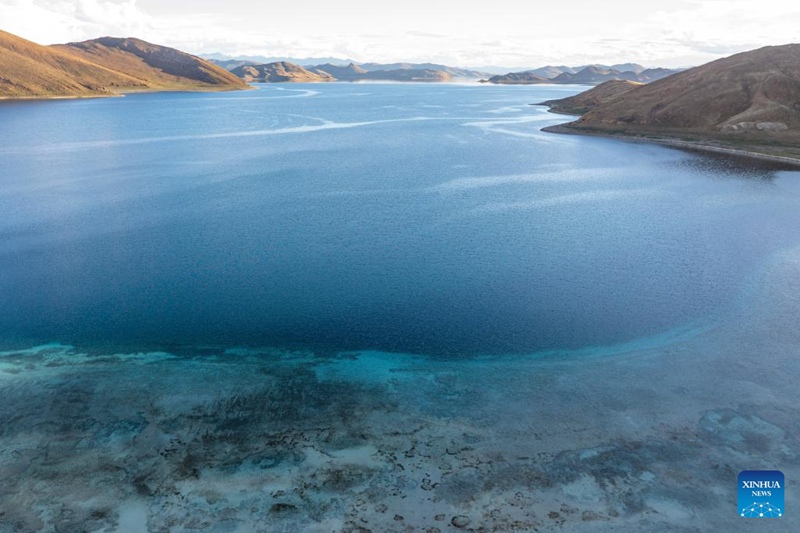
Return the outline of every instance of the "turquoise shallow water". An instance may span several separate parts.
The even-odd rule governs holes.
[[[706,320],[730,306],[766,258],[797,240],[787,228],[799,226],[797,173],[657,147],[542,133],[540,127],[566,120],[530,103],[579,91],[580,87],[490,87],[467,85],[322,84],[260,87],[257,91],[223,94],[143,94],[108,100],[6,103],[0,107],[2,177],[0,181],[0,337],[29,346],[43,342],[114,346],[238,345],[312,348],[321,353],[364,350],[449,356],[525,353],[617,344]]]

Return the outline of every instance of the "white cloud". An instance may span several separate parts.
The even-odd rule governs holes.
[[[328,56],[379,61],[433,61],[465,66],[493,65],[536,66],[551,63],[575,65],[596,62],[636,61],[649,66],[688,66],[759,46],[800,41],[800,4],[778,0],[732,0],[612,1],[578,0],[544,5],[507,0],[478,3],[444,0],[432,4],[418,0],[382,4],[380,9],[367,9],[361,0],[340,0],[335,5],[321,0],[258,4],[247,0],[229,0],[223,3],[176,0],[0,0],[0,28],[43,44],[83,40],[105,35],[138,37],[195,53],[222,52],[233,54],[295,56]]]
[[[132,35],[144,33],[157,35],[157,21],[137,8],[135,0],[112,1],[98,0],[0,0],[0,24],[5,30],[42,44],[81,40],[107,35]]]
[[[60,40],[68,40],[79,31],[76,22],[71,14],[65,13],[55,5],[42,6],[37,3],[23,0],[1,0],[0,5],[0,26],[4,30],[40,43],[49,43],[51,39]]]

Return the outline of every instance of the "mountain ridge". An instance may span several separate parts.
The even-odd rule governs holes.
[[[612,80],[624,80],[645,83],[657,80],[678,72],[679,70],[660,68],[652,68],[648,69],[638,64],[624,64],[615,66],[593,65],[572,68],[568,67],[557,67],[549,66],[527,71],[509,73],[490,77],[487,82],[495,84],[597,84]],[[630,70],[621,70],[615,67],[626,68]]]
[[[115,89],[128,89],[147,88],[144,82],[133,77],[114,71],[59,50],[54,50],[0,30],[0,85],[0,97],[6,98],[65,97],[107,96],[113,94]]]
[[[232,70],[231,74],[235,75],[247,82],[262,82],[266,83],[283,82],[326,82],[335,81],[333,77],[328,74],[319,72],[313,72],[301,66],[289,62],[282,61],[259,65],[248,65],[240,66]]]
[[[637,138],[670,144],[690,144],[698,148],[712,148],[717,151],[734,150],[782,160],[789,159],[800,161],[800,43],[778,46],[769,46],[723,58],[626,91],[589,109],[576,121],[547,129],[556,132]],[[555,106],[569,106],[568,102],[555,102]]]
[[[369,71],[352,63],[347,66],[341,66],[330,64],[323,64],[315,66],[305,67],[289,62],[277,62],[261,65],[240,65],[230,72],[249,82],[326,82],[339,81],[343,82],[372,81],[434,82],[451,81],[454,76],[442,70],[428,69],[405,68],[389,70],[375,70]]]
[[[552,112],[561,114],[580,115],[584,114],[600,105],[615,101],[631,90],[641,86],[643,83],[626,80],[609,80],[598,85],[588,90],[573,96],[560,99],[549,100],[538,104],[548,106]]]
[[[169,86],[173,84],[186,84],[188,79],[199,86],[206,85],[210,86],[227,84],[238,85],[242,82],[227,71],[196,56],[171,48],[151,43],[135,38],[102,37],[97,39],[52,46],[104,66],[149,79],[151,84]]]
[[[222,69],[190,54],[137,39],[107,38],[61,45],[44,46],[4,31],[0,30],[0,98],[64,98],[110,96],[133,91],[184,90],[230,90],[248,88],[244,82]]]

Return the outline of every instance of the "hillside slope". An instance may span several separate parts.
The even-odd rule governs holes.
[[[783,124],[788,129],[800,129],[800,44],[767,47],[722,59],[679,73],[628,92],[624,99],[600,106],[583,116],[575,126],[619,126],[634,128],[675,128],[711,131],[734,131],[747,128],[748,123],[774,122]]]
[[[339,81],[352,81],[362,79],[367,72],[367,71],[351,62],[348,66],[339,66],[328,63],[309,67],[309,70],[320,75],[329,75]]]
[[[109,95],[118,90],[148,88],[146,82],[126,74],[109,69],[68,53],[57,48],[43,46],[21,38],[6,32],[0,31],[0,97],[10,98],[21,97],[72,97]]]
[[[625,64],[612,67],[607,67],[600,65],[591,65],[574,69],[567,67],[545,67],[538,69],[493,76],[486,81],[496,84],[597,84],[613,80],[624,80],[645,83],[660,79],[675,73],[679,71],[664,68],[646,69],[640,65],[634,64]],[[614,67],[628,68],[632,70],[620,70]]]
[[[299,65],[292,63],[283,61],[259,65],[247,65],[234,68],[230,74],[237,76],[247,82],[323,82],[336,81],[331,75],[321,71],[313,72]]]
[[[107,96],[128,91],[155,90],[226,90],[247,88],[246,83],[221,68],[189,54],[136,39],[105,38],[66,45],[43,46],[0,30],[0,98],[30,98]]]
[[[230,72],[248,82],[317,82],[340,81],[395,81],[418,82],[433,82],[450,81],[453,77],[443,70],[425,69],[401,69],[368,71],[353,64],[343,67],[327,64],[306,68],[290,62],[275,62],[270,64],[241,66],[234,69]]]
[[[103,37],[103,38],[51,47],[82,58],[88,61],[142,80],[151,88],[188,88],[223,89],[245,88],[247,84],[226,70],[198,57],[168,47],[157,45],[133,38],[123,38]]]
[[[565,98],[545,101],[538,105],[550,106],[551,111],[557,113],[581,115],[601,105],[610,103],[616,101],[632,90],[642,86],[642,83],[635,82],[624,80],[610,80],[577,95]]]
[[[550,129],[561,132],[644,136],[648,138],[696,142],[709,146],[727,147],[774,156],[800,158],[800,43],[780,46],[772,46],[738,54],[709,63],[630,90],[620,97],[595,106],[574,122]]]

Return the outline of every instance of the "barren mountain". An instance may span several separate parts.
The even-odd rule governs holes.
[[[437,82],[450,81],[453,76],[443,70],[433,69],[426,69],[407,69],[379,70],[368,72],[365,74],[363,79],[374,80],[399,81],[424,82]]]
[[[368,71],[354,64],[343,67],[327,64],[306,68],[287,62],[278,62],[262,65],[237,67],[230,72],[249,82],[299,82],[376,80],[395,81],[449,81],[452,77],[447,73],[440,70],[426,69],[401,69]]]
[[[575,126],[595,126],[698,129],[708,131],[734,131],[747,128],[759,123],[781,123],[786,130],[800,127],[800,43],[791,45],[767,47],[718,60],[657,81],[627,93],[625,98],[599,107],[582,117]]]
[[[800,43],[781,46],[772,46],[730,56],[627,91],[618,98],[613,98],[592,108],[578,120],[554,129],[579,133],[635,135],[730,145],[741,146],[743,150],[800,158]]]
[[[0,30],[0,97],[66,97],[111,95],[119,92],[139,90],[225,90],[246,88],[246,84],[222,69],[194,56],[169,48],[134,39],[105,38],[66,45],[42,46]]]
[[[535,71],[522,71],[524,72],[519,72],[493,76],[488,79],[488,82],[497,84],[516,85],[520,85],[544,83],[552,83],[551,79],[543,76]]]
[[[680,70],[662,68],[652,68],[650,69],[645,69],[641,71],[637,72],[638,81],[646,83],[660,79],[676,73],[680,71]]]
[[[367,71],[351,62],[348,66],[339,66],[328,63],[307,68],[312,72],[322,75],[327,74],[340,81],[348,81],[362,79],[367,72]]]
[[[616,101],[629,91],[638,87],[642,86],[642,83],[623,80],[610,80],[577,95],[561,99],[545,101],[538,105],[548,105],[552,111],[557,113],[581,115],[601,105],[610,103]]]
[[[116,71],[122,72],[143,80],[152,88],[180,88],[195,87],[228,89],[246,87],[244,83],[224,69],[198,57],[167,47],[157,45],[133,38],[123,38],[103,37],[103,38],[63,45],[58,45],[54,47]]]
[[[0,97],[65,97],[109,95],[118,90],[141,89],[149,88],[145,81],[131,76],[96,64],[56,48],[43,46],[21,38],[6,32],[0,31]]]
[[[387,64],[375,63],[365,63],[360,65],[360,68],[370,72],[389,72],[399,70],[432,71],[439,71],[443,72],[452,78],[458,78],[477,79],[489,75],[484,72],[439,64],[431,63],[391,63]]]
[[[624,64],[611,67],[600,65],[591,65],[574,69],[567,67],[543,67],[538,69],[495,76],[489,78],[489,82],[499,84],[537,84],[544,83],[567,84],[597,84],[612,80],[624,80],[647,83],[670,75],[678,71],[663,68],[647,69],[636,64]],[[623,67],[630,68],[633,70],[620,70],[615,67]]]
[[[248,82],[321,82],[336,81],[331,75],[321,71],[313,72],[301,66],[287,62],[276,62],[261,65],[241,66],[236,68],[231,71],[232,74],[238,76]]]
[[[562,65],[560,66],[547,65],[547,66],[537,68],[525,72],[531,72],[536,75],[549,79],[551,79],[564,72],[574,73],[581,69],[575,69],[575,68]]]
[[[211,63],[225,69],[226,70],[230,71],[240,66],[250,66],[260,64],[264,63],[257,62],[250,60],[243,60],[231,59],[227,60],[213,59],[203,58]]]
[[[595,66],[588,66],[573,74],[565,72],[555,77],[552,81],[556,83],[577,84],[589,84],[600,83],[614,79],[619,79],[633,81],[638,81],[638,77],[636,73],[632,71],[626,71],[624,72],[613,69],[607,69]]]

